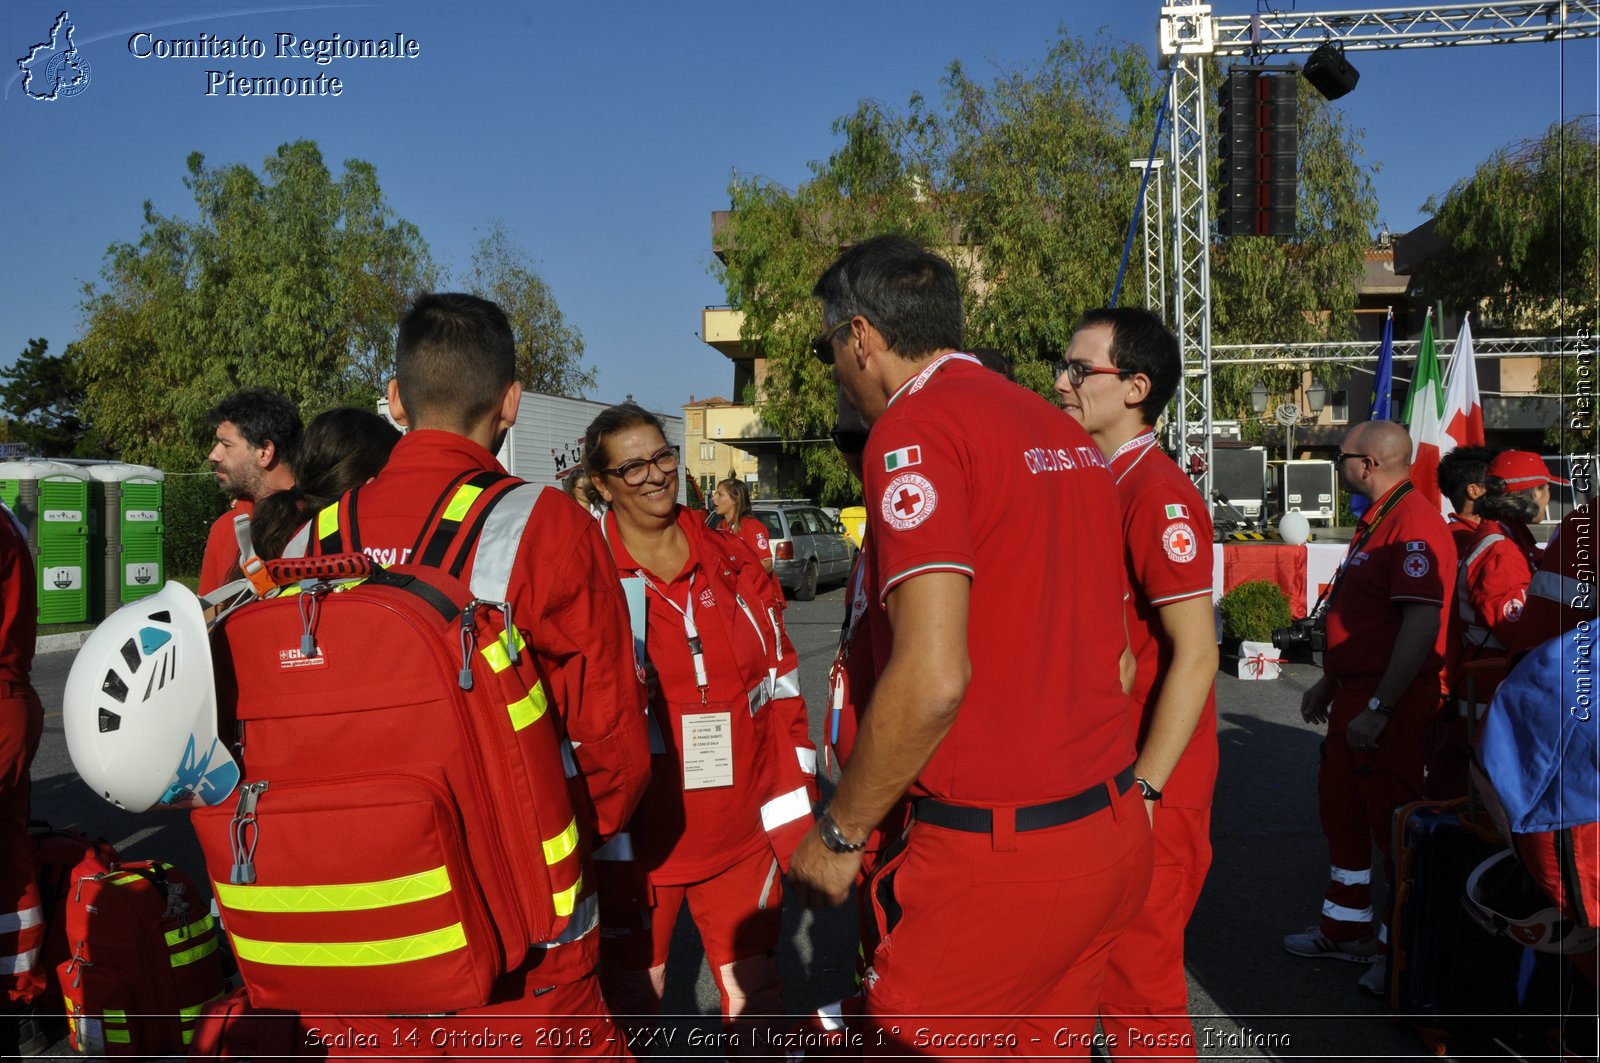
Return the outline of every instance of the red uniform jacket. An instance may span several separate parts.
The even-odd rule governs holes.
[[[253,511],[253,502],[243,499],[237,499],[214,521],[209,530],[198,585],[198,594],[205,595],[229,582],[230,570],[239,562],[239,546],[233,522],[238,515],[250,515]]]
[[[1497,661],[1501,667],[1473,672],[1477,703],[1487,706],[1506,672],[1505,663],[1524,618],[1528,589],[1540,554],[1534,539],[1524,525],[1484,519],[1464,546],[1458,569],[1455,607],[1450,614],[1453,661],[1449,676],[1460,707],[1470,709],[1464,702],[1466,692],[1465,666],[1480,661]]]
[[[786,635],[768,577],[753,553],[726,534],[706,528],[693,512],[680,508],[676,521],[689,539],[690,563],[673,578],[643,571],[628,553],[610,513],[600,523],[620,577],[643,577],[647,610],[646,653],[659,678],[652,713],[653,776],[628,832],[597,853],[597,859],[629,858],[658,885],[702,881],[769,845],[783,867],[812,822],[816,758],[799,684],[798,658]],[[730,785],[690,786],[685,773],[685,747],[692,732],[706,724],[724,727],[733,759]],[[689,642],[687,625],[692,624],[702,649],[699,675]]]
[[[1548,544],[1529,584],[1525,611],[1520,622],[1506,631],[1503,639],[1512,652],[1523,652],[1575,627],[1582,621],[1593,621],[1597,617],[1595,543],[1595,504],[1589,502],[1569,512]]]

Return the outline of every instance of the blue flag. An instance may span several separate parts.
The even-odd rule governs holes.
[[[1386,316],[1375,377],[1371,405],[1368,420],[1392,420],[1393,348],[1393,317],[1391,309]],[[1370,503],[1366,496],[1352,495],[1350,503],[1352,514],[1357,517],[1362,516]]]

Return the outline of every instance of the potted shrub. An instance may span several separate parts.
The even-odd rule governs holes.
[[[1273,582],[1265,580],[1243,582],[1222,597],[1220,604],[1224,635],[1224,650],[1240,658],[1240,678],[1271,678],[1277,675],[1277,665],[1246,667],[1245,662],[1251,658],[1275,658],[1279,656],[1272,644],[1273,631],[1291,624],[1292,616],[1287,595]]]

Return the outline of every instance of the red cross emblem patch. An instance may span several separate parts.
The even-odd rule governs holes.
[[[1165,552],[1172,562],[1185,563],[1191,561],[1197,556],[1198,546],[1196,536],[1190,524],[1184,521],[1176,521],[1167,526],[1162,536],[1162,544]]]
[[[937,503],[937,491],[928,479],[918,474],[906,473],[894,478],[887,486],[882,497],[880,509],[882,520],[896,530],[905,530],[916,527],[931,515]]]

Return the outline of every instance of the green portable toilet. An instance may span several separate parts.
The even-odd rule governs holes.
[[[39,593],[39,623],[44,624],[82,623],[89,619],[90,576],[89,567],[89,539],[91,524],[90,478],[82,468],[64,464],[44,461],[31,463],[37,471],[37,518],[31,527],[36,544]]]
[[[34,535],[34,518],[36,511],[38,467],[38,460],[19,459],[0,462],[0,501],[13,511],[29,531],[29,543],[36,549],[36,541]]]
[[[164,472],[150,467],[117,462],[105,462],[84,467],[103,493],[104,560],[91,557],[91,565],[101,562],[103,577],[97,581],[99,598],[95,604],[100,616],[108,615],[122,605],[157,592],[164,583]]]

